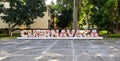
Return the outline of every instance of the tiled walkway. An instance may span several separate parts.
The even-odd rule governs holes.
[[[120,40],[118,39],[112,39],[96,40],[21,40],[13,39],[15,40],[5,41],[0,41],[0,61],[120,61]]]

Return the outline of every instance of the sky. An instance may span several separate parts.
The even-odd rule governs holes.
[[[52,0],[47,0],[46,3],[47,5],[51,4],[51,2]],[[56,0],[54,0],[52,1],[56,2]]]

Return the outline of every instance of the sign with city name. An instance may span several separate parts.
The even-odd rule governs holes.
[[[99,37],[97,30],[77,30],[75,33],[75,30],[22,30],[20,34],[21,34],[21,37],[18,37],[18,39],[43,39],[41,38],[45,39],[49,38],[48,39],[52,38],[57,39],[57,38],[62,39],[62,38],[65,39],[70,39],[71,37],[71,40],[74,36],[74,38],[83,39],[81,38],[85,39],[83,38],[87,39],[91,39],[89,38],[95,39],[93,38],[97,39],[95,38],[100,39],[98,38],[103,39],[102,37]]]
[[[21,37],[73,37],[73,35],[75,32],[75,35],[74,37],[99,37],[97,31],[95,30],[90,30],[92,31],[88,30],[78,30],[77,29],[76,34],[75,31],[76,30],[60,30],[62,31],[58,30],[22,30],[21,33]]]

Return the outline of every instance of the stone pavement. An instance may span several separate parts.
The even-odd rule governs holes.
[[[120,39],[112,39],[96,40],[74,40],[76,39],[72,40],[22,40],[12,39],[8,41],[0,41],[0,61],[120,61]]]

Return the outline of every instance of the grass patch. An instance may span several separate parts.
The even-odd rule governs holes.
[[[108,35],[108,37],[116,38],[120,37],[120,34],[112,34]]]
[[[18,33],[13,33],[13,36],[11,37],[20,37],[20,34]],[[3,37],[10,37],[6,34],[0,34],[0,38]]]
[[[16,39],[16,37],[0,37],[0,41],[10,41],[12,39]]]
[[[10,37],[6,34],[0,34],[0,39],[1,41],[5,41],[10,39],[14,39],[20,36],[20,34],[18,33],[13,33],[13,35],[14,36]]]

